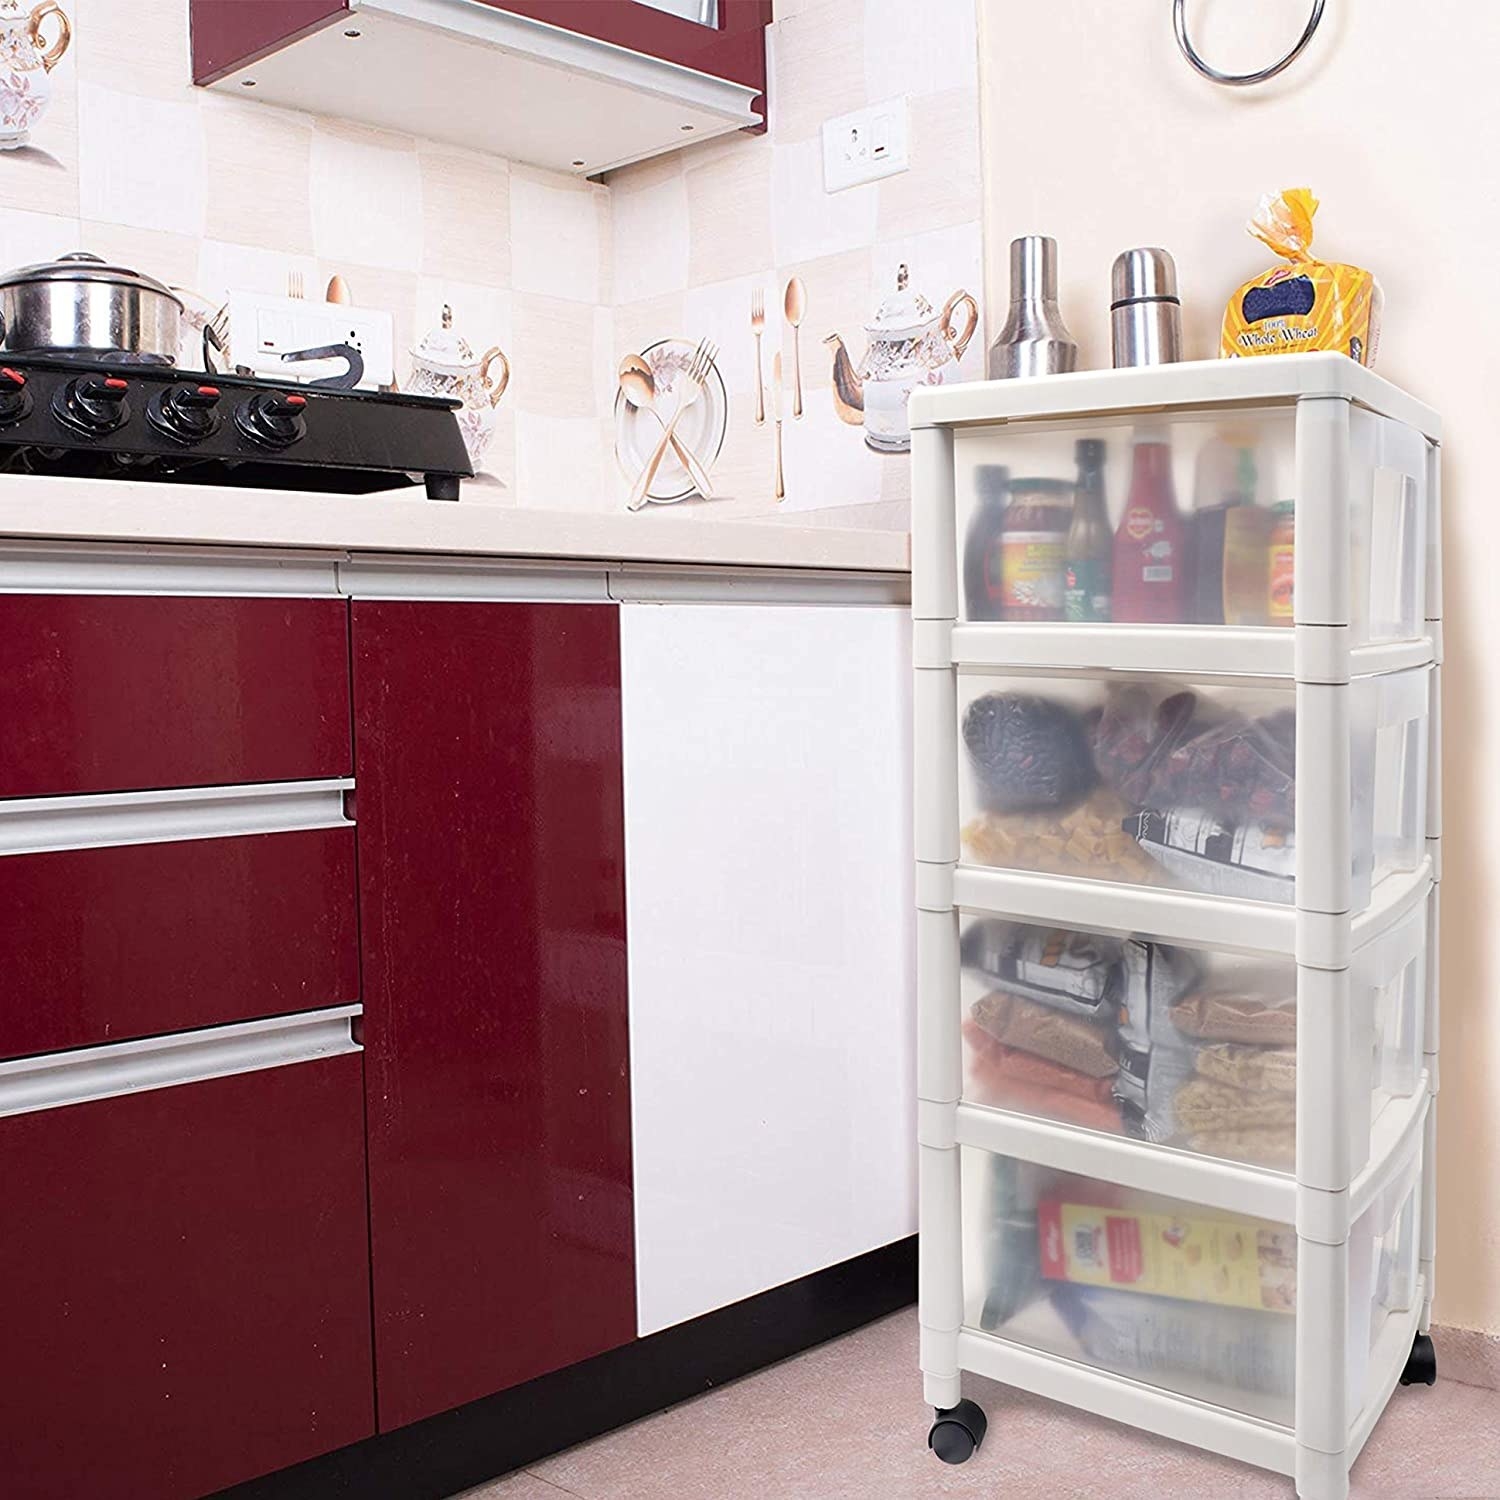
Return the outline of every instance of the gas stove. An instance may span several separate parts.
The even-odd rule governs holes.
[[[66,475],[361,494],[422,482],[430,499],[457,500],[462,479],[473,474],[456,418],[459,402],[408,394],[319,388],[259,378],[199,373],[126,357],[0,355],[0,473]]]

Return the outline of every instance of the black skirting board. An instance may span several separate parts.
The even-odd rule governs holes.
[[[912,1304],[916,1297],[917,1239],[913,1236],[522,1385],[218,1493],[222,1500],[442,1500],[593,1437],[714,1388]],[[914,1371],[913,1401],[921,1404],[920,1382]]]

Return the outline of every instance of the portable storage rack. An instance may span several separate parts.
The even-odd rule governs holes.
[[[926,1400],[938,1411],[929,1442],[947,1462],[963,1462],[984,1438],[985,1414],[960,1394],[960,1372],[969,1371],[1293,1477],[1302,1500],[1342,1500],[1351,1466],[1396,1386],[1436,1377],[1429,1331],[1434,1262],[1434,1097],[1438,1088],[1437,906],[1440,854],[1438,711],[1442,652],[1438,416],[1342,354],[1263,357],[921,389],[913,393],[914,818],[918,934],[921,1362]],[[1246,684],[1282,692],[1296,711],[1295,901],[1282,904],[972,861],[961,846],[964,771],[959,727],[967,687],[996,675],[1069,688],[1166,674],[1233,693]],[[1279,1171],[966,1100],[960,927],[977,916],[1154,940],[1217,955],[1269,955],[1297,971],[1295,1172]],[[1151,423],[1191,436],[1247,422],[1289,461],[1277,499],[1295,494],[1294,628],[1020,622],[968,619],[963,557],[977,461],[1007,463],[1011,473],[1069,472],[1074,439]],[[1108,1369],[1085,1353],[978,1327],[976,1307],[999,1231],[982,1186],[997,1157],[1212,1211],[1295,1227],[1294,1391],[1279,1412],[1224,1381],[1175,1380],[1160,1368]],[[1409,1047],[1410,1064],[1384,1089],[1373,1050]],[[1373,1012],[1416,986],[1400,1018],[1372,1036]],[[1397,851],[1394,869],[1372,869],[1372,845]],[[1389,697],[1417,705],[1387,718],[1371,705]],[[1117,512],[1128,481],[1118,473],[1106,486]],[[1172,443],[1179,476],[1188,444]],[[1372,1252],[1386,1284],[1372,1282]]]

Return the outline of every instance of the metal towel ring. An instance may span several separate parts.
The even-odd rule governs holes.
[[[1246,74],[1229,74],[1212,67],[1200,57],[1188,36],[1185,15],[1186,0],[1173,0],[1173,22],[1177,42],[1184,57],[1195,70],[1210,81],[1226,86],[1239,87],[1258,85],[1278,75],[1300,56],[1314,35],[1323,16],[1326,0],[1314,0],[1310,18],[1301,36],[1288,53],[1266,68]]]

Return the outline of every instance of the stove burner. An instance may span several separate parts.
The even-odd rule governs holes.
[[[459,403],[402,393],[320,388],[291,381],[181,371],[150,356],[60,353],[13,355],[0,365],[0,473],[45,474],[355,494],[403,487],[423,478],[431,499],[458,499],[460,480],[472,473],[455,413]]]

